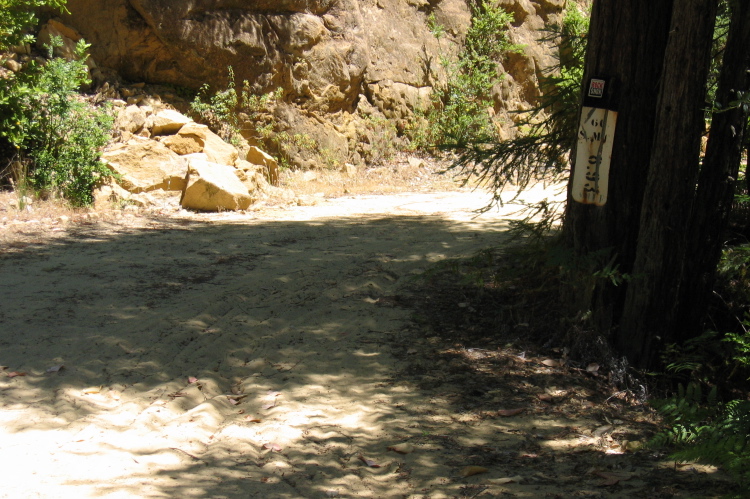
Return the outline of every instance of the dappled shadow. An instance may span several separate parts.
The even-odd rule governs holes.
[[[0,258],[0,364],[7,367],[0,378],[3,453],[12,457],[13,474],[2,484],[8,497],[67,495],[134,497],[373,497],[515,495],[523,496],[670,497],[721,489],[705,475],[663,468],[653,455],[619,452],[639,421],[591,375],[542,362],[561,358],[558,350],[535,351],[522,344],[528,315],[488,314],[485,321],[473,321],[487,302],[506,306],[511,297],[498,288],[481,294],[483,303],[454,287],[438,300],[433,287],[421,276],[434,274],[434,265],[503,241],[503,224],[496,221],[450,221],[436,216],[361,217],[294,221],[233,220],[211,223],[154,216],[133,227],[126,224],[73,224],[62,237],[43,237]],[[603,486],[607,479],[591,471],[620,473],[621,483]],[[523,413],[507,417],[499,411],[523,408]],[[474,475],[466,471],[469,465],[485,471]]]
[[[63,237],[45,239],[1,258],[0,364],[8,367],[0,380],[5,451],[16,458],[16,472],[4,489],[13,494],[44,493],[61,485],[76,487],[80,495],[117,493],[139,497],[315,497],[335,494],[384,496],[407,494],[417,474],[421,487],[438,487],[450,479],[438,452],[423,451],[413,464],[420,472],[406,472],[399,454],[389,453],[385,446],[419,437],[422,431],[410,414],[422,395],[394,380],[394,360],[389,347],[394,336],[402,333],[410,313],[400,292],[404,283],[436,261],[468,253],[502,239],[502,224],[446,221],[436,217],[364,217],[300,222],[247,220],[215,224],[153,217],[140,227],[88,225],[71,226]]]

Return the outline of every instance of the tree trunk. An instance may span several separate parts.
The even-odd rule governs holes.
[[[661,77],[654,144],[651,154],[640,219],[640,229],[635,259],[615,343],[631,362],[643,366],[651,364],[656,350],[654,340],[669,343],[678,340],[675,322],[687,245],[687,230],[699,170],[701,135],[704,128],[704,109],[717,0],[680,0],[675,3]]]
[[[714,113],[706,153],[700,174],[697,195],[690,225],[689,238],[690,258],[684,268],[684,283],[680,298],[681,330],[692,335],[700,333],[715,279],[715,270],[719,261],[723,244],[722,236],[727,227],[742,155],[743,137],[747,132],[748,111],[741,106],[726,110],[731,102],[738,99],[738,92],[745,94],[750,90],[750,1],[735,2],[716,97],[721,108]]]
[[[673,1],[630,0],[626,2],[615,0],[596,0],[593,5],[586,58],[584,82],[594,75],[616,78],[619,107],[610,169],[608,202],[602,206],[577,203],[573,200],[569,190],[564,226],[564,238],[578,260],[586,262],[581,271],[589,274],[614,257],[613,266],[626,273],[631,272],[639,231],[640,212],[653,142],[658,89],[668,37]],[[612,285],[608,280],[598,280],[593,288],[576,284],[571,291],[573,306],[580,312],[592,312],[593,328],[605,334],[619,321],[625,287]]]

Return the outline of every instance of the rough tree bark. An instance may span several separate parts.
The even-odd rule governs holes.
[[[678,330],[692,336],[700,333],[715,280],[715,270],[719,261],[723,244],[722,236],[728,225],[742,154],[743,143],[747,133],[748,112],[746,107],[739,106],[729,109],[729,104],[738,99],[739,92],[745,95],[750,91],[750,1],[735,2],[732,14],[716,97],[721,107],[713,116],[706,152],[698,183],[698,188],[690,225],[688,245],[691,255],[684,268],[683,284],[679,299],[681,323]]]
[[[630,276],[630,281],[616,286],[606,280],[595,281],[593,291],[580,285],[576,291],[579,311],[591,310],[593,329],[609,337],[634,365],[647,366],[655,360],[655,337],[665,342],[679,339],[680,289],[689,245],[688,228],[700,163],[700,136],[704,121],[705,84],[710,61],[710,49],[718,0],[687,0],[654,2],[636,0],[625,3],[612,0],[596,0],[593,7],[584,81],[595,75],[616,77],[619,85],[619,112],[610,168],[608,202],[602,207],[576,203],[569,194],[564,230],[565,239],[580,261],[589,262],[584,274],[608,264],[610,269]]]
[[[603,206],[581,204],[573,201],[569,191],[564,227],[564,239],[579,260],[589,263],[583,266],[582,272],[593,272],[595,266],[612,257],[621,272],[629,273],[632,269],[638,235],[641,205],[653,141],[658,88],[668,36],[673,1],[630,0],[626,3],[615,0],[598,0],[593,3],[585,65],[584,82],[594,75],[614,78],[617,84],[618,116],[610,169],[608,202]],[[624,288],[603,280],[590,289],[585,286],[577,286],[571,291],[573,307],[583,312],[591,310],[593,328],[605,334],[619,322]]]
[[[701,137],[704,127],[705,98],[717,4],[717,0],[680,0],[674,4],[669,40],[665,53],[655,120],[656,128],[641,211],[639,236],[631,280],[628,284],[622,318],[615,336],[615,345],[632,361],[641,365],[651,364],[656,350],[654,342],[672,343],[678,339],[676,327],[680,288],[686,256],[688,225],[699,170]]]

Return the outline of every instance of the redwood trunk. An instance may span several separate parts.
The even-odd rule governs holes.
[[[679,339],[676,324],[680,291],[687,246],[687,231],[699,169],[701,136],[704,125],[705,96],[717,0],[680,0],[674,4],[669,41],[665,53],[655,120],[656,131],[648,167],[647,181],[642,204],[637,250],[615,345],[633,363],[644,366],[651,364],[657,350],[655,342],[672,343]]]
[[[748,111],[741,106],[727,109],[728,105],[738,98],[738,91],[746,95],[750,88],[750,1],[742,1],[735,4],[731,20],[716,97],[718,102],[724,109],[714,113],[705,156],[699,179],[699,184],[690,229],[689,247],[691,256],[684,270],[684,284],[680,299],[680,315],[683,320],[679,330],[692,335],[700,333],[715,279],[716,270],[724,243],[723,234],[727,228],[742,156],[743,137],[747,132]]]
[[[668,37],[673,1],[630,0],[626,2],[615,0],[597,0],[593,6],[586,59],[584,81],[593,76],[606,76],[617,80],[618,115],[610,169],[608,202],[602,207],[574,202],[569,192],[563,235],[579,261],[586,261],[581,271],[592,273],[597,265],[614,257],[613,263],[624,273],[631,272],[639,231],[640,211],[652,149],[659,84]],[[592,289],[577,284],[571,291],[574,307],[581,312],[592,311],[593,328],[605,334],[619,321],[624,294],[623,286],[614,286],[606,280],[599,280]]]

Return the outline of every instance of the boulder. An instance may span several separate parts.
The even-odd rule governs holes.
[[[239,158],[239,153],[235,147],[227,143],[214,133],[206,126],[190,121],[178,131],[178,135],[189,138],[203,143],[203,147],[202,151],[195,151],[206,154],[209,162],[227,165],[234,165],[235,161]]]
[[[267,179],[267,170],[265,166],[256,164],[243,160],[237,160],[236,165],[236,174],[242,183],[247,187],[250,192],[254,192],[258,191],[264,193],[268,192],[270,184]]]
[[[231,166],[192,159],[189,163],[188,173],[186,179],[186,186],[180,201],[181,206],[188,209],[211,212],[245,210],[252,204],[253,198],[250,194],[248,189],[240,180],[236,174],[235,168]]]
[[[198,153],[202,153],[204,150],[205,143],[203,139],[197,135],[193,134],[180,134],[165,136],[160,142],[179,155],[185,155]]]
[[[164,109],[153,115],[149,119],[147,125],[150,130],[152,135],[171,135],[179,132],[182,127],[192,121],[191,119],[176,111],[169,109]]]
[[[101,211],[117,206],[121,207],[129,204],[134,203],[133,198],[135,195],[124,189],[115,183],[109,183],[101,186],[94,190],[93,194],[94,198],[94,209]]]
[[[250,146],[246,155],[246,161],[254,165],[258,165],[265,168],[265,176],[269,183],[273,185],[278,185],[279,179],[278,177],[279,173],[277,161],[271,156],[262,150],[255,146]]]
[[[133,193],[147,192],[158,189],[168,191],[183,190],[185,186],[185,178],[187,171],[187,162],[178,155],[159,142],[139,137],[135,137],[125,143],[118,144],[102,154],[102,159],[107,162],[110,168],[120,176],[118,183],[125,189]]]
[[[50,19],[42,27],[37,37],[36,44],[38,48],[46,51],[48,46],[51,45],[52,37],[57,37],[63,42],[61,46],[54,47],[53,54],[56,57],[61,57],[69,61],[76,58],[75,49],[77,42],[82,39],[81,34],[73,28],[64,24],[57,19]],[[90,69],[93,69],[96,65],[90,56],[85,62]]]
[[[141,107],[132,105],[121,108],[119,111],[115,123],[115,128],[121,131],[125,131],[134,134],[138,133],[145,126],[148,115],[145,109]]]

